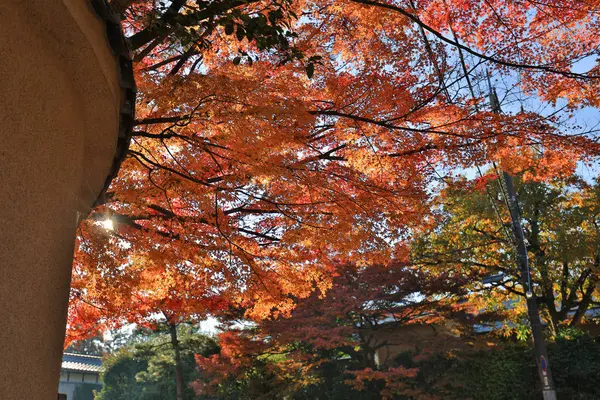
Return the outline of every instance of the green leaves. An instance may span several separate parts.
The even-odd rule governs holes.
[[[214,26],[222,26],[225,34],[230,36],[235,34],[236,39],[241,42],[245,39],[250,43],[254,44],[259,51],[271,51],[281,57],[281,64],[304,59],[304,54],[292,45],[292,40],[299,35],[291,30],[290,19],[297,19],[297,15],[287,9],[285,5],[276,3],[277,8],[265,10],[259,13],[254,12],[248,13],[241,9],[234,9],[214,22]],[[309,64],[305,68],[308,76],[313,77],[315,65],[321,57],[314,56],[309,59]],[[252,65],[253,59],[246,55],[234,58],[234,65],[240,65],[246,56],[249,64]]]

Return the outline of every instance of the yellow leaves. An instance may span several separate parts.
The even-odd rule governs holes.
[[[272,180],[272,177],[267,175],[261,175],[257,176],[254,176],[251,181],[253,184],[257,184],[262,186],[266,188],[268,188],[268,187]]]
[[[245,313],[245,317],[254,320],[263,320],[271,317],[275,318],[288,315],[294,307],[295,303],[290,299],[285,299],[281,300],[275,299],[269,299],[259,298],[252,307],[248,308]]]
[[[359,147],[348,153],[350,154],[347,156],[348,164],[351,166],[357,171],[368,176],[377,182],[396,179],[394,162],[391,158],[379,155],[372,149],[363,147]]]

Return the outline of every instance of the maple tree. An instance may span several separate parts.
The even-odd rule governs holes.
[[[549,183],[519,181],[518,189],[535,297],[555,333],[562,326],[576,326],[585,321],[588,310],[598,304],[599,262],[598,198],[599,192],[598,182],[589,183],[575,175],[565,179],[556,179]],[[501,274],[488,290],[481,282],[472,282],[473,302],[481,309],[498,307],[503,304],[512,304],[507,308],[509,320],[519,323],[523,313],[524,293],[510,231],[510,219],[504,201],[504,189],[495,172],[491,170],[476,182],[459,181],[440,195],[441,212],[439,225],[419,240],[414,249],[415,262],[428,268],[443,270],[448,268],[491,275]]]
[[[97,269],[101,275],[91,274],[89,268],[74,282],[72,291],[77,300],[72,306],[77,319],[68,326],[68,337],[72,340],[85,338],[98,331],[111,328],[115,329],[128,324],[155,329],[162,327],[169,332],[171,349],[174,354],[174,373],[178,400],[184,400],[185,388],[181,341],[178,335],[178,328],[184,323],[194,323],[206,318],[208,311],[214,311],[226,306],[227,301],[213,289],[206,286],[207,282],[195,278],[191,270],[186,270],[186,263],[166,264],[162,258],[158,263],[153,258],[151,252],[143,256],[137,256],[129,266],[109,271]],[[102,267],[101,261],[93,258],[89,262]],[[102,254],[102,258],[113,258],[113,253]],[[87,254],[82,251],[81,255],[98,255],[93,252]],[[96,292],[89,293],[88,288],[93,288]],[[93,295],[100,292],[101,296]]]
[[[323,375],[340,363],[346,366],[346,385],[361,392],[370,381],[383,381],[382,395],[389,396],[411,390],[404,380],[415,376],[416,370],[377,364],[376,355],[381,348],[402,344],[402,334],[388,335],[411,324],[420,325],[438,322],[458,309],[454,304],[466,292],[463,288],[469,279],[468,275],[458,275],[450,272],[434,275],[421,272],[401,263],[360,266],[345,264],[336,265],[332,285],[326,292],[317,291],[307,298],[295,300],[299,303],[289,317],[261,320],[254,327],[236,328],[236,321],[243,317],[245,311],[235,308],[221,316],[231,325],[220,336],[221,353],[210,357],[197,356],[197,361],[202,372],[213,375],[212,381],[196,383],[198,393],[209,394],[220,386],[227,388],[230,380],[241,380],[255,369],[258,363],[267,361],[266,370],[273,375],[270,390],[263,387],[257,396],[275,393],[278,398],[288,393],[292,395],[331,378]],[[421,345],[427,345],[427,339],[423,338]]]
[[[407,258],[406,238],[433,223],[430,213],[431,188],[440,170],[467,167],[495,161],[511,172],[529,169],[532,180],[570,174],[579,160],[592,161],[599,151],[591,132],[572,132],[558,116],[526,111],[501,116],[482,109],[483,94],[475,90],[485,65],[498,77],[520,77],[515,86],[548,102],[566,101],[568,109],[597,105],[597,64],[585,73],[573,72],[577,62],[595,55],[599,40],[596,2],[562,1],[529,2],[445,0],[382,2],[368,1],[183,1],[114,0],[135,53],[135,71],[138,88],[137,118],[128,155],[110,189],[80,228],[74,266],[69,325],[70,338],[84,337],[103,327],[132,322],[143,323],[165,310],[173,321],[218,312],[232,303],[244,305],[247,319],[289,315],[297,301],[332,286],[332,266],[341,258],[360,264]],[[107,233],[98,222],[110,217],[115,228]]]

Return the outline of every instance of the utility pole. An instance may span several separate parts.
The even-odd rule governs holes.
[[[517,260],[521,276],[521,283],[525,291],[528,317],[531,325],[535,356],[538,372],[542,386],[542,391],[544,400],[556,400],[556,393],[547,353],[546,343],[536,298],[532,287],[527,248],[523,231],[519,206],[512,176],[503,170],[504,185],[506,189],[506,194],[511,220],[511,224],[513,235],[513,239],[517,255]],[[493,112],[497,113],[501,113],[501,109],[495,89],[491,85],[488,74],[488,82],[490,93],[490,104]]]

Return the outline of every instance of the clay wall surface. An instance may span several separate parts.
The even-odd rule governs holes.
[[[0,400],[56,399],[66,317],[70,276],[77,212],[86,213],[101,189],[112,163],[117,139],[120,98],[117,63],[105,37],[105,26],[86,0],[1,0],[0,5]]]

